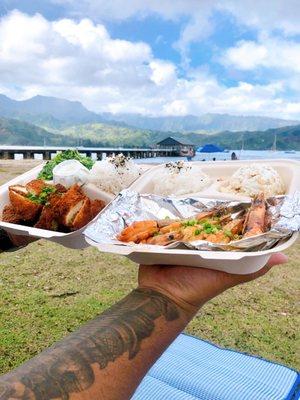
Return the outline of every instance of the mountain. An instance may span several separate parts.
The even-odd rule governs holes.
[[[102,121],[102,117],[99,115],[86,109],[80,102],[67,100],[53,97],[39,96],[39,95],[27,100],[19,101],[13,100],[4,95],[0,95],[0,116],[11,118],[15,118],[43,126],[49,126],[57,129],[67,124],[73,124],[91,122]]]
[[[110,125],[101,123],[77,125],[60,130],[60,133],[54,133],[29,123],[15,119],[4,118],[0,118],[0,144],[23,145],[62,145],[75,147],[79,145],[84,146],[94,146],[103,147],[107,146],[120,147],[127,147],[152,146],[168,136],[174,135],[174,132],[167,132],[146,130],[128,127]],[[296,126],[291,126],[263,131],[242,131],[238,132],[226,131],[214,134],[185,133],[179,132],[175,133],[175,136],[183,141],[188,140],[192,142],[197,146],[202,146],[208,143],[213,143],[227,149],[236,150],[240,149],[243,141],[245,150],[262,150],[271,149],[276,136],[278,150],[296,150],[300,151],[300,124]]]
[[[198,116],[191,115],[181,116],[151,117],[145,116],[138,114],[113,114],[105,113],[101,116],[107,121],[112,120],[122,122],[130,126],[138,128],[154,130],[178,132],[215,132],[228,130],[235,131],[242,131],[247,130],[249,131],[264,130],[271,128],[276,128],[299,124],[300,121],[288,120],[274,118],[255,116],[238,116],[226,114],[219,114],[209,113]]]
[[[200,145],[211,142],[215,143],[224,148],[235,150],[242,148],[242,142],[244,142],[244,150],[270,150],[272,147],[276,137],[276,146],[277,150],[291,150],[300,151],[300,125],[295,126],[290,126],[274,129],[269,129],[265,131],[257,131],[251,132],[247,131],[241,132],[232,132],[228,131],[209,136],[207,135],[203,135],[200,141]]]
[[[211,134],[187,133],[178,132],[174,134],[178,139],[185,140],[189,140],[197,146],[202,146],[208,143],[213,143],[225,148],[234,150],[241,149],[244,140],[244,148],[248,150],[266,150],[271,149],[276,135],[278,150],[300,150],[300,124],[296,126],[291,126],[263,131],[238,131],[240,132],[227,131]],[[130,127],[118,127],[101,123],[87,124],[69,127],[61,131],[61,134],[75,138],[80,138],[91,143],[98,143],[99,145],[121,147],[151,146],[169,136],[173,136],[174,132],[166,132],[132,128]]]
[[[44,129],[23,121],[15,120],[17,119],[0,118],[0,145],[30,145],[41,146],[45,144],[50,145],[65,145],[76,146],[77,140],[71,137],[65,137],[61,135],[56,135],[47,131]]]
[[[181,116],[150,117],[137,114],[114,114],[106,113],[98,114],[87,109],[78,101],[71,101],[59,98],[42,96],[39,95],[27,100],[19,101],[13,100],[4,95],[0,95],[0,117],[14,118],[26,121],[52,131],[58,131],[74,125],[98,123],[102,123],[115,126],[166,132],[179,132],[212,133],[229,130],[232,131],[255,131],[288,126],[299,124],[299,121],[287,120],[273,118],[253,116],[237,116],[225,114],[216,114],[210,113],[199,116],[190,115]]]

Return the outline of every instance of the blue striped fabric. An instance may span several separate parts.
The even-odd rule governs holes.
[[[277,400],[300,399],[295,393],[299,375],[294,371],[284,366],[230,350],[222,349],[209,343],[187,335],[180,335],[158,360],[145,377],[132,398],[132,400],[193,400],[197,399],[204,400]]]

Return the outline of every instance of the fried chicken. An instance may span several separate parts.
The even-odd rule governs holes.
[[[41,211],[43,207],[39,204],[34,202],[26,197],[27,192],[23,190],[21,186],[9,186],[9,196],[11,204],[14,209],[16,213],[22,216],[22,220],[26,221],[30,221],[35,220]]]
[[[6,205],[3,210],[2,215],[2,221],[10,223],[18,224],[22,222],[22,217],[16,212],[15,208],[11,205]]]
[[[9,187],[9,196],[11,204],[5,207],[2,214],[2,219],[7,222],[16,223],[24,222],[33,224],[37,228],[57,231],[61,229],[63,232],[67,232],[80,229],[86,225],[105,207],[105,203],[101,200],[90,200],[84,193],[79,185],[73,185],[70,189],[66,189],[64,186],[59,184],[56,185],[46,184],[43,180],[35,179],[25,185],[14,185]]]

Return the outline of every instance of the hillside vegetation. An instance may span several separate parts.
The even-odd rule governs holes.
[[[105,146],[109,145],[114,146],[151,146],[161,140],[169,136],[174,136],[182,141],[189,140],[197,146],[201,146],[208,143],[213,143],[228,149],[238,149],[242,147],[242,142],[244,138],[244,149],[253,150],[262,150],[271,149],[276,135],[277,145],[277,150],[300,150],[300,125],[275,129],[270,129],[266,131],[247,132],[233,132],[229,131],[212,134],[190,133],[179,133],[155,131],[116,126],[100,123],[88,124],[69,127],[61,131],[61,134],[71,137],[77,138],[79,137],[91,145],[94,143]]]
[[[27,122],[14,119],[4,118],[0,118],[0,144],[21,145],[27,145],[80,146],[94,146],[103,147],[107,146],[118,147],[148,147],[154,145],[168,136],[174,136],[183,142],[188,140],[197,146],[201,146],[208,143],[213,143],[227,149],[240,149],[244,138],[244,149],[251,150],[262,150],[271,149],[276,135],[278,150],[296,150],[300,151],[300,125],[263,131],[249,132],[235,132],[227,131],[214,134],[194,133],[167,132],[147,130],[102,123],[94,123],[70,126],[50,131]]]
[[[32,145],[41,146],[45,144],[50,145],[68,145],[72,146],[76,145],[76,141],[74,138],[60,135],[56,135],[51,133],[44,129],[32,124],[22,121],[15,119],[4,118],[0,118],[0,145]]]

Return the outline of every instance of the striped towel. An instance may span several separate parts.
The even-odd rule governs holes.
[[[182,334],[174,341],[149,371],[137,389],[131,400],[240,400],[295,400],[300,398],[299,391],[300,375],[295,371],[284,366],[241,353],[220,348],[212,344],[190,336]]]

